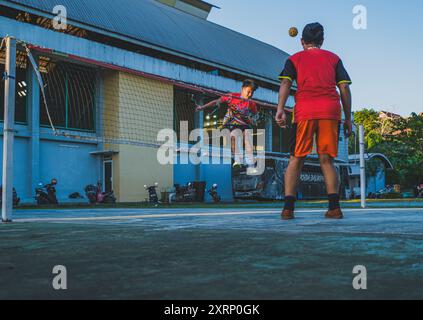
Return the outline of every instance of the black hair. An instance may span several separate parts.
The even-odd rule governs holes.
[[[258,85],[257,84],[254,80],[248,79],[247,79],[243,81],[243,86],[242,84],[243,89],[245,87],[251,87],[255,92],[258,88]]]
[[[306,44],[313,44],[319,46],[323,45],[324,37],[324,28],[320,23],[316,22],[317,23],[313,23],[306,25],[303,31],[302,37],[303,39]]]

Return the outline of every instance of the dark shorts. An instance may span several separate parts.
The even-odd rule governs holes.
[[[227,129],[232,132],[236,130],[241,130],[243,133],[246,130],[253,129],[252,126],[246,125],[226,125],[228,126],[223,126],[222,129]]]

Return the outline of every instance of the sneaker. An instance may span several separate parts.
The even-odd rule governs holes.
[[[340,208],[333,210],[329,210],[326,214],[326,219],[331,219],[340,220],[344,218],[343,214]]]
[[[294,211],[292,210],[283,210],[281,217],[282,217],[282,220],[291,220],[295,219]]]
[[[253,176],[258,175],[259,171],[256,168],[252,167],[248,167],[247,170],[247,175]]]
[[[235,162],[233,165],[233,169],[241,169],[242,168],[242,164]]]

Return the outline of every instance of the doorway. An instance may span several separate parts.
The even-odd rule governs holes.
[[[106,160],[108,161],[103,161],[103,192],[104,192],[108,193],[113,191],[113,161],[111,160]]]

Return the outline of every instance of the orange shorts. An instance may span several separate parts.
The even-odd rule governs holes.
[[[314,138],[316,137],[317,152],[320,156],[326,154],[335,159],[338,155],[338,151],[340,127],[340,122],[337,120],[305,120],[294,124],[294,130],[291,142],[291,155],[295,157],[302,158],[307,156],[313,152],[314,142]]]

